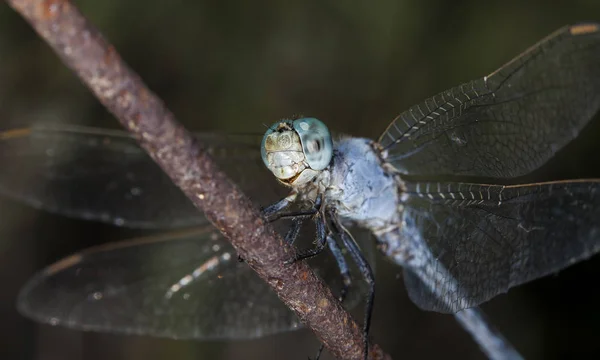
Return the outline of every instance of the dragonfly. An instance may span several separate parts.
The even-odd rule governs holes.
[[[300,253],[298,259],[313,258],[327,246],[335,256],[332,266],[344,273],[348,262],[367,279],[362,290],[366,299],[364,330],[366,343],[374,294],[371,248],[374,244],[387,258],[404,269],[404,282],[411,300],[423,310],[455,314],[461,322],[477,313],[468,311],[511,288],[555,272],[594,255],[600,250],[600,179],[594,179],[506,185],[509,180],[535,171],[575,137],[600,109],[600,24],[586,23],[561,28],[491,74],[440,93],[398,115],[376,140],[348,137],[333,140],[325,124],[314,118],[299,118],[279,121],[268,129],[259,148],[257,142],[246,142],[235,136],[198,135],[217,161],[251,198],[266,206],[265,216],[276,216],[295,206],[307,207],[317,227],[316,246]],[[0,154],[19,161],[0,177],[0,192],[40,208],[74,217],[140,228],[175,228],[205,226],[193,235],[153,237],[94,248],[68,257],[42,270],[24,286],[18,301],[21,312],[38,321],[80,329],[184,338],[232,338],[255,337],[297,328],[297,321],[259,281],[251,281],[250,269],[232,259],[233,250],[130,138],[122,133],[87,128],[19,129],[1,133]],[[288,240],[303,235],[298,222],[282,228]],[[283,186],[266,189],[262,178],[274,176]]]

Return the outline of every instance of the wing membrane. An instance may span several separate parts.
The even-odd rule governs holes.
[[[540,42],[521,55],[487,77],[466,83],[441,93],[411,108],[398,116],[380,137],[380,143],[389,150],[389,161],[405,174],[416,175],[462,175],[504,178],[514,177],[526,174],[542,165],[561,148],[575,137],[600,108],[600,26],[596,24],[582,24],[561,29]]]
[[[404,217],[407,224],[403,230],[404,235],[427,245],[435,261],[428,261],[429,268],[410,269],[404,274],[411,299],[423,309],[444,312],[454,312],[477,305],[515,286],[555,272],[595,254],[600,250],[600,180],[587,181],[559,182],[512,186],[503,186],[449,183],[411,184]],[[435,289],[428,286],[419,278],[424,275],[444,277],[433,281]],[[444,294],[447,298],[437,296],[433,293]]]
[[[207,225],[202,229],[190,232],[166,233],[160,236],[121,242],[87,250],[64,259],[40,272],[21,291],[18,302],[19,311],[38,321],[77,329],[178,338],[215,339],[252,338],[294,329],[300,326],[296,317],[246,264],[238,262],[234,248],[212,227]],[[4,194],[53,212],[78,218],[103,221],[125,226],[145,228],[168,228],[203,224],[207,221],[143,150],[125,132],[66,126],[54,127],[36,127],[0,133],[0,191]],[[235,135],[199,134],[199,138],[219,164],[251,198],[260,204],[268,205],[286,195],[286,189],[276,184],[260,160],[259,137]],[[341,288],[341,279],[333,259],[323,256],[312,260],[319,273],[335,290]],[[373,243],[368,232],[360,231],[356,237],[367,257],[373,261]],[[353,306],[359,299],[365,285],[357,281],[356,288],[349,294],[348,305]],[[304,246],[311,246],[315,231],[303,231],[298,242]],[[282,234],[288,228],[284,221],[275,225]]]
[[[72,217],[107,222],[118,225],[139,228],[171,228],[197,225],[207,223],[203,216],[135,141],[126,132],[69,126],[37,127],[0,133],[0,192],[4,195],[18,199],[36,207]],[[259,149],[260,137],[256,136],[213,134],[197,134],[198,138],[205,144],[221,168],[231,176],[245,193],[262,205],[274,202],[285,195],[286,189],[277,185],[261,162]],[[262,185],[268,181],[274,185],[266,188]]]
[[[21,291],[18,301],[19,311],[39,322],[70,327],[75,329],[176,338],[211,339],[253,338],[295,329],[300,326],[296,317],[278,298],[266,283],[246,264],[238,261],[236,251],[211,225],[197,230],[165,234],[160,236],[133,240],[93,248],[71,256],[51,265],[31,279]],[[319,256],[312,261],[317,271],[332,288],[339,290],[341,285],[340,275],[332,258],[327,256]],[[373,260],[372,241],[366,232],[356,238],[369,259]],[[365,285],[357,282],[348,300],[348,306],[355,306]],[[312,240],[309,232],[304,232],[305,242]],[[355,267],[350,270],[357,274]]]

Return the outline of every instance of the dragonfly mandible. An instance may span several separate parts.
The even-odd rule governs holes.
[[[486,301],[512,287],[557,271],[600,251],[600,180],[579,180],[517,185],[499,185],[459,179],[508,179],[529,173],[542,165],[574,137],[600,109],[600,25],[584,23],[560,29],[490,75],[443,92],[398,115],[377,141],[346,137],[332,142],[326,126],[312,118],[285,120],[274,125],[264,137],[262,158],[255,140],[232,136],[199,135],[231,176],[254,199],[263,204],[276,203],[270,209],[280,210],[289,204],[275,201],[287,195],[284,187],[273,187],[273,193],[265,197],[262,179],[274,175],[293,189],[295,199],[320,204],[324,218],[343,235],[351,224],[368,231],[345,241],[351,255],[367,253],[366,263],[371,265],[369,231],[385,256],[404,268],[405,285],[413,302],[423,309],[453,314]],[[65,215],[133,227],[160,228],[204,225],[195,237],[184,234],[177,239],[152,238],[93,249],[66,258],[40,272],[24,288],[18,301],[21,311],[35,320],[82,329],[186,338],[232,338],[260,336],[298,327],[294,317],[265,291],[234,292],[250,282],[249,270],[231,259],[232,250],[131,139],[122,133],[70,127],[19,129],[2,133],[1,154],[18,155],[21,160],[13,173],[0,175],[0,192],[38,207]],[[293,151],[282,145],[288,137]],[[243,169],[229,165],[245,163]],[[243,161],[229,161],[238,155]]]

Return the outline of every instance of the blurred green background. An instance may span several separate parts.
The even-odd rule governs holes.
[[[579,21],[600,21],[600,2],[596,0],[564,1],[363,1],[198,1],[82,0],[75,3],[118,49],[123,57],[165,101],[170,109],[192,130],[262,133],[265,125],[297,113],[321,118],[336,132],[375,138],[400,111],[442,90],[489,73],[559,27]],[[131,235],[125,230],[65,218],[34,210],[14,201],[0,198],[0,359],[306,359],[319,346],[311,333],[304,330],[253,341],[233,342],[193,342],[87,333],[33,324],[18,314],[13,307],[18,290],[36,270],[78,249]],[[600,357],[600,289],[597,285],[600,259],[593,259],[560,273],[510,291],[482,307],[511,342],[529,359],[594,358]],[[116,128],[118,124],[16,13],[4,4],[0,8],[0,130],[41,122],[55,122]],[[397,268],[380,260],[377,266],[377,293],[372,335],[374,340],[397,359],[451,358],[480,359],[484,356],[450,316],[421,312],[408,300]],[[597,118],[577,141],[558,154],[554,160],[531,176],[535,181],[600,176],[600,122]]]

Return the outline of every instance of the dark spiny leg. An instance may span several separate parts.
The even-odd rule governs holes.
[[[314,215],[319,209],[321,205],[321,196],[317,197],[317,199],[314,207],[308,210],[302,211],[296,211],[285,213],[281,212],[290,206],[297,198],[297,192],[291,192],[288,196],[269,206],[261,210],[263,217],[267,218],[269,222],[273,222],[280,219],[286,218],[305,217],[309,217]]]
[[[261,210],[262,215],[266,218],[268,218],[290,206],[297,198],[297,192],[293,191],[289,195],[275,203]]]
[[[314,216],[317,212],[317,210],[315,209],[311,209],[309,210],[303,211],[299,211],[284,213],[283,212],[277,213],[271,216],[268,220],[269,222],[273,222],[278,220],[290,218],[305,218]]]
[[[301,229],[302,223],[303,225],[304,218],[300,217],[296,218],[292,218],[292,225],[286,234],[284,240],[289,244],[293,244],[297,237]]]
[[[329,213],[334,225],[335,231],[338,232],[345,247],[347,248],[363,277],[367,283],[369,288],[365,306],[365,318],[363,326],[364,344],[364,359],[367,360],[368,356],[368,335],[370,327],[370,322],[373,308],[375,291],[375,281],[373,272],[368,262],[349,232],[341,224],[334,211]]]
[[[316,238],[315,242],[316,244],[315,248],[306,250],[302,252],[298,252],[294,258],[286,262],[286,264],[290,264],[294,262],[313,257],[319,254],[324,250],[326,241],[326,229],[325,218],[323,214],[321,213],[322,197],[320,194],[316,199],[313,209],[310,210],[313,214],[316,227]]]
[[[351,279],[349,269],[347,265],[346,260],[343,255],[341,249],[335,240],[334,236],[328,235],[327,238],[327,242],[328,246],[336,261],[339,270],[342,277],[342,286],[338,300],[343,303],[347,295],[349,288],[351,285]],[[324,348],[324,344],[321,344],[315,357],[315,360],[319,360],[321,354]]]
[[[349,269],[347,265],[346,260],[343,255],[341,249],[335,240],[333,236],[329,235],[327,238],[327,243],[330,250],[333,255],[341,275],[342,279],[342,287],[338,299],[342,304],[347,295],[349,287],[351,286],[351,279]]]
[[[275,203],[261,210],[261,214],[271,222],[284,217],[278,214],[280,212],[291,205],[295,201],[297,197],[297,192],[293,191],[289,195]],[[286,240],[288,240],[288,235],[292,237],[291,244],[297,236],[300,229],[300,225],[294,223],[291,228],[286,235]],[[244,262],[245,260],[238,254],[238,262]],[[302,214],[298,216],[289,216],[292,217],[302,217]],[[276,217],[273,219],[268,219],[275,215]],[[293,230],[296,234],[291,234]]]
[[[348,289],[351,284],[351,280],[347,264],[341,250],[333,237],[326,235],[326,227],[325,218],[320,211],[322,203],[322,196],[318,195],[314,208],[307,211],[284,213],[280,212],[289,206],[297,199],[297,192],[292,192],[289,196],[271,205],[261,211],[264,217],[271,222],[284,218],[292,218],[292,226],[286,234],[285,241],[292,244],[297,237],[304,219],[314,216],[316,227],[316,247],[299,254],[293,259],[285,263],[290,263],[315,256],[321,253],[324,249],[327,242],[339,268],[342,278],[342,288],[338,298],[340,302],[343,302],[348,293]],[[370,309],[372,308],[373,298],[372,294],[370,294],[368,304],[368,312],[366,325],[370,320]],[[318,360],[323,349],[323,345],[321,345],[316,356],[316,360]],[[365,339],[368,334],[368,324],[365,331]],[[365,340],[366,347],[368,351],[368,342]],[[238,256],[238,262],[244,260]],[[370,286],[371,292],[373,292],[373,286]],[[364,273],[359,264],[359,269]]]
[[[290,244],[293,244],[297,237],[301,229],[302,224],[305,218],[301,217],[295,217],[293,218],[292,219],[292,225],[286,234],[284,238],[285,241]],[[245,261],[239,254],[238,257],[238,262],[243,262]]]
[[[316,230],[316,247],[306,250],[302,252],[298,252],[295,257],[287,261],[286,260],[286,264],[290,264],[294,262],[313,257],[321,253],[325,249],[326,239],[326,230],[325,221],[323,217],[318,212],[315,218]]]

